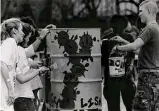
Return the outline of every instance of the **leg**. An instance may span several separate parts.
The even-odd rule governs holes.
[[[33,92],[35,97],[34,100],[33,100],[36,111],[38,111],[38,106],[39,108],[40,102],[37,94],[39,90],[40,89],[37,89],[33,90]]]
[[[107,100],[108,108],[109,111],[120,111],[120,91],[119,84],[120,80],[117,78],[118,79],[114,78],[110,78],[112,79],[109,79],[107,83],[104,87],[104,91],[103,91],[105,99]]]
[[[134,82],[129,79],[130,80],[126,80],[125,76],[122,81],[121,91],[121,95],[123,100],[123,102],[125,106],[127,111],[132,111],[132,106],[135,94],[136,90],[136,86],[135,86]]]

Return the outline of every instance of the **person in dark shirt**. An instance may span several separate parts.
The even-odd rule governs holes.
[[[106,100],[107,100],[108,108],[109,111],[120,111],[120,92],[122,97],[125,106],[126,106],[127,111],[132,111],[132,106],[133,100],[135,93],[136,88],[134,82],[132,78],[133,73],[134,72],[129,70],[129,67],[133,65],[134,54],[130,52],[130,53],[117,52],[117,53],[112,52],[113,47],[118,44],[119,45],[120,45],[118,42],[114,41],[109,41],[110,38],[116,35],[120,35],[125,39],[131,42],[133,42],[133,38],[131,35],[124,32],[124,29],[127,27],[128,23],[127,19],[125,17],[117,15],[116,15],[112,17],[110,21],[110,26],[112,29],[112,31],[106,31],[106,34],[104,35],[104,39],[102,43],[101,51],[102,55],[102,66],[105,68],[104,73],[104,86],[103,93]]]

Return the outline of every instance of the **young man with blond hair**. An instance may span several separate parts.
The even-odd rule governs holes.
[[[141,18],[141,22],[146,24],[145,28],[142,30],[139,36],[135,41],[131,43],[127,43],[120,37],[118,36],[112,38],[111,40],[122,42],[124,41],[126,44],[126,45],[119,46],[115,46],[114,49],[116,51],[120,50],[121,51],[133,51],[138,54],[139,54],[138,61],[139,74],[137,90],[133,106],[134,110],[135,111],[158,111],[159,106],[159,26],[156,21],[156,17],[158,10],[158,8],[156,2],[151,0],[146,0],[141,3],[139,7],[139,17]]]

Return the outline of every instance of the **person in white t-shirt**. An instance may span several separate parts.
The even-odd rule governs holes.
[[[17,64],[19,61],[19,57],[17,44],[23,41],[24,35],[23,31],[21,30],[23,29],[22,25],[23,23],[17,18],[10,18],[12,19],[8,19],[1,24],[1,39],[2,43],[0,47],[1,57],[0,55],[1,67],[1,76],[0,74],[1,83],[0,88],[1,92],[0,107],[0,111],[14,111],[12,105],[15,99],[15,81],[16,79],[19,83],[23,83],[28,81],[31,77],[29,76],[23,76],[21,71],[20,68],[17,68]],[[39,44],[40,44],[41,40],[37,40],[29,49],[36,49]],[[26,49],[26,56],[31,56],[29,52],[30,51]],[[42,35],[44,38],[45,34],[49,32],[45,30],[46,31],[42,31],[43,34]],[[38,71],[42,70],[42,71],[47,69],[42,68]],[[16,68],[18,69],[18,73],[16,75]],[[44,33],[44,36],[43,35]]]
[[[15,74],[16,65],[18,61],[19,58],[17,52],[17,43],[22,41],[23,39],[24,34],[22,30],[22,28],[21,21],[17,18],[12,18],[4,21],[1,25],[1,40],[0,51],[1,55],[0,56],[1,66],[0,83],[1,81],[0,88],[0,94],[1,92],[0,101],[0,111],[13,111],[13,105],[12,105],[14,101],[15,97],[14,88],[14,84],[16,73]]]
[[[34,101],[34,104],[36,111],[38,111],[38,108],[40,104],[40,100],[38,96],[38,91],[43,88],[43,85],[41,81],[40,76],[37,75],[37,76],[33,78],[30,82],[31,87],[34,94],[34,98],[35,97],[33,101]],[[40,60],[38,61],[37,62],[37,58],[31,59],[30,57],[29,60],[30,66],[32,71],[36,70],[41,66],[40,63],[41,63]],[[37,53],[36,54],[37,56]]]
[[[15,91],[17,95],[17,98],[15,99],[14,106],[14,110],[17,111],[23,111],[21,110],[30,111],[34,111],[34,107],[32,99],[34,98],[34,97],[30,84],[30,80],[37,76],[40,72],[40,71],[44,71],[48,69],[45,67],[40,67],[39,69],[32,71],[31,72],[30,68],[26,54],[26,50],[27,52],[27,54],[32,55],[34,51],[32,44],[31,46],[26,49],[22,48],[24,47],[18,46],[18,52],[20,57],[18,58],[20,58],[16,68],[20,68],[16,70],[20,70],[19,72],[17,71],[17,75],[23,75],[26,80],[25,79],[25,83],[19,83],[19,81],[16,81],[15,84]]]
[[[28,58],[29,58],[34,55],[36,50],[41,42],[42,39],[47,35],[48,31],[48,30],[45,29],[41,30],[40,36],[40,40],[38,39],[32,44],[27,48],[24,48],[27,46],[26,43],[29,42],[29,38],[31,37],[32,30],[29,28],[31,28],[29,24],[24,23],[23,26],[23,30],[25,34],[25,36],[23,42],[18,47],[19,59],[20,57],[17,67],[17,76],[22,75],[25,80],[24,83],[21,84],[19,81],[16,81],[15,89],[16,89],[17,98],[15,99],[14,106],[14,110],[17,111],[35,111],[33,102],[32,100],[34,97],[31,87],[30,82],[30,80],[37,76],[41,70],[42,72],[49,69],[45,68],[47,67],[40,67],[39,69],[35,70],[30,70],[30,66],[28,62]]]
[[[21,17],[21,21],[23,21],[26,25],[25,25],[26,27],[24,29],[26,30],[23,30],[26,36],[27,35],[28,35],[21,44],[22,47],[27,48],[30,44],[35,43],[34,41],[36,40],[37,42],[41,42],[43,40],[39,38],[38,40],[35,39],[40,36],[41,38],[42,36],[40,35],[44,32],[41,32],[39,33],[36,26],[34,22],[31,18],[27,17],[23,17],[22,19]],[[38,96],[38,91],[42,88],[43,88],[41,81],[39,76],[38,75],[29,81],[35,98],[33,99],[34,103],[34,104],[36,111],[38,111],[39,104],[40,102]],[[37,69],[40,65],[35,61],[31,60],[31,58],[28,59],[31,64],[30,69],[31,67],[30,73],[27,74],[29,74],[33,71],[37,70]],[[45,28],[45,29],[50,28],[51,28],[55,29],[56,27],[55,25],[51,24],[49,26],[48,24]],[[32,31],[31,32],[33,33],[30,33],[29,28],[27,28],[27,25],[31,25],[30,26]],[[36,45],[36,48],[34,44],[34,51],[36,51],[38,45]],[[40,48],[40,51],[42,47],[38,48],[38,51]],[[42,43],[41,46],[43,45]],[[18,103],[17,105],[19,105]]]

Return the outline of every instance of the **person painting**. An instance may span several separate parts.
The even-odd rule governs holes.
[[[19,60],[17,64],[17,70],[16,72],[17,76],[21,76],[21,81],[18,81],[18,78],[17,81],[15,83],[15,91],[17,96],[14,103],[14,110],[17,111],[34,111],[34,105],[32,100],[34,97],[31,87],[30,83],[29,81],[38,75],[41,71],[45,71],[49,69],[45,67],[40,67],[39,69],[32,71],[30,69],[30,65],[27,59],[35,54],[34,49],[37,50],[34,48],[38,48],[39,42],[40,40],[35,41],[35,42],[28,47],[26,48],[24,48],[29,40],[30,37],[32,32],[30,25],[28,24],[23,23],[23,30],[25,34],[24,38],[21,44],[18,44],[18,48]],[[47,35],[48,31],[46,30],[42,30],[42,33],[44,33],[40,35],[41,39],[42,39]]]
[[[17,53],[17,44],[23,40],[24,34],[22,30],[23,28],[20,19],[16,18],[11,18],[2,22],[1,27],[1,41],[0,50],[1,56],[0,54],[1,68],[0,80],[1,82],[0,88],[1,93],[0,110],[3,111],[13,111],[13,103],[15,99],[15,88],[16,70],[17,64],[19,60],[19,57]]]
[[[120,111],[120,92],[127,111],[132,111],[132,105],[135,93],[135,91],[136,87],[132,78],[133,73],[134,72],[129,70],[131,66],[133,63],[134,54],[129,53],[125,53],[121,52],[117,53],[112,50],[115,45],[119,44],[118,42],[108,40],[110,39],[115,35],[121,35],[126,39],[131,42],[133,41],[133,37],[129,34],[127,34],[124,32],[128,25],[128,23],[127,19],[123,16],[116,15],[112,17],[110,21],[110,26],[112,29],[112,33],[108,33],[110,31],[105,31],[107,32],[106,36],[105,36],[107,40],[102,42],[102,46],[101,50],[102,54],[102,64],[105,68],[104,75],[104,86],[103,93],[106,100],[107,100],[108,108],[109,111]]]
[[[118,46],[116,46],[112,49],[115,51],[132,51],[137,54],[139,55],[138,58],[138,63],[139,75],[137,87],[137,91],[135,97],[133,107],[134,111],[158,111],[159,105],[159,79],[159,26],[156,21],[156,17],[158,9],[157,5],[155,1],[150,1],[146,0],[141,3],[139,7],[139,16],[141,20],[142,23],[146,23],[146,24],[145,28],[141,31],[138,37],[135,41],[131,43],[127,42],[126,45]],[[112,40],[120,42],[124,40],[119,37],[120,36],[116,36],[112,38]]]

